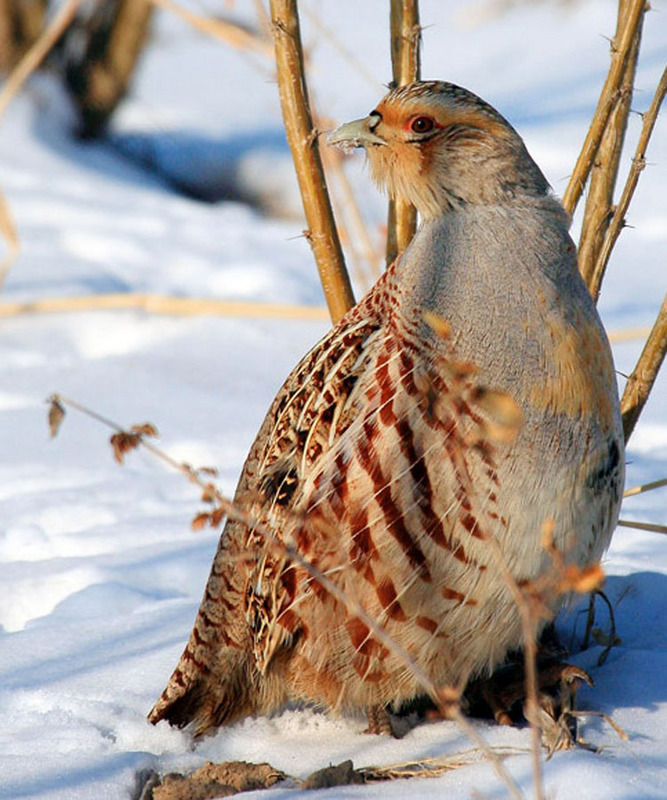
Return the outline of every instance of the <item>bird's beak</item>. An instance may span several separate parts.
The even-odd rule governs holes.
[[[386,141],[371,130],[371,117],[366,117],[342,125],[327,136],[327,143],[345,149],[364,147],[364,148],[375,145],[387,145]]]

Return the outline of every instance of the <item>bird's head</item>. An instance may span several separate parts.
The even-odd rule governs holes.
[[[510,202],[520,196],[544,196],[549,190],[547,181],[528,153],[521,138],[507,121],[492,107],[469,91],[449,83],[430,81],[414,83],[391,90],[367,117],[341,126],[329,136],[329,143],[345,148],[361,146],[365,149],[373,179],[393,197],[399,196],[415,205],[423,219],[435,218],[452,209],[472,204],[489,205]]]

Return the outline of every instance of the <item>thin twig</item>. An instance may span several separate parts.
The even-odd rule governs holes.
[[[353,190],[344,168],[343,163],[345,156],[339,149],[329,147],[323,149],[322,156],[327,175],[334,177],[335,181],[334,185],[338,190],[340,197],[334,197],[337,215],[347,221],[352,229],[345,244],[351,251],[357,262],[362,261],[367,265],[369,274],[357,264],[357,278],[364,289],[368,289],[380,275],[381,256],[372,240],[366,223],[361,212],[357,196]],[[318,126],[329,127],[330,121],[317,118]],[[339,230],[344,231],[344,225],[339,221]]]
[[[0,263],[0,290],[2,287],[6,277],[15,261],[18,257],[20,251],[20,247],[17,229],[11,213],[10,208],[2,193],[0,193],[0,230],[7,244],[7,253]]]
[[[665,486],[667,486],[667,477],[656,481],[630,488],[624,492],[623,497],[625,498],[637,495],[649,491]]]
[[[420,79],[420,54],[421,32],[419,17],[418,0],[391,0],[390,10],[391,50],[393,84],[399,87]],[[389,200],[387,232],[386,261],[388,266],[406,249],[413,237],[416,229],[417,213],[415,207],[403,199],[399,197]]]
[[[667,525],[640,522],[618,519],[618,526],[647,531],[656,533],[667,534]]]
[[[667,67],[663,72],[649,109],[643,116],[643,124],[630,171],[619,202],[615,209],[601,245],[589,284],[591,295],[597,300],[605,271],[613,248],[625,223],[625,217],[636,188],[641,173],[646,165],[645,156],[649,141],[655,125],[661,105],[667,91]]]
[[[430,677],[408,653],[363,606],[317,568],[293,546],[284,542],[277,533],[261,523],[252,515],[224,496],[211,482],[208,473],[205,478],[201,471],[176,460],[144,437],[122,427],[113,421],[77,402],[60,394],[52,394],[48,401],[52,408],[68,406],[100,422],[116,432],[134,438],[134,446],[142,446],[161,460],[184,475],[202,490],[207,500],[218,504],[228,518],[239,521],[273,543],[285,557],[308,573],[322,588],[367,626],[372,635],[403,663],[436,704],[443,714],[456,720],[472,741],[479,747],[491,764],[497,775],[507,787],[512,797],[521,800],[523,794],[496,754],[481,735],[463,715],[457,705],[449,700],[447,690],[437,686]]]
[[[626,444],[646,403],[667,352],[667,294],[663,301],[658,315],[637,363],[626,384],[621,401],[621,410]]]
[[[272,45],[260,37],[237,25],[217,18],[205,17],[194,13],[172,0],[151,0],[152,3],[178,16],[200,32],[213,36],[228,45],[240,50],[250,50],[270,59],[274,58]]]
[[[643,18],[642,14],[626,61],[621,83],[614,105],[600,142],[599,148],[592,167],[578,247],[578,262],[579,270],[586,284],[590,286],[593,273],[602,242],[613,212],[612,206],[620,159],[623,148],[632,98],[636,67],[640,46]],[[627,13],[631,0],[620,0],[615,37],[620,37],[627,18]]]
[[[137,309],[148,313],[178,316],[193,316],[200,315],[286,319],[325,320],[329,318],[327,308],[297,305],[251,302],[241,302],[189,297],[174,297],[150,294],[110,294],[106,295],[77,296],[54,298],[46,298],[30,301],[0,302],[0,318],[26,314],[79,312],[105,310],[126,310]]]
[[[645,10],[646,0],[632,0],[627,13],[627,24],[623,27],[621,35],[612,41],[612,53],[611,64],[590,126],[572,175],[563,197],[563,206],[569,214],[573,214],[584,188],[597,153],[602,136],[615,102],[624,73],[626,61],[634,40],[641,17]]]
[[[39,66],[59,38],[72,21],[77,10],[83,0],[67,0],[41,35],[24,55],[10,75],[0,93],[0,118],[5,111],[7,107],[29,77]]]
[[[306,234],[314,254],[328,307],[333,321],[337,322],[355,303],[334,220],[319,152],[316,132],[313,127],[304,72],[303,57],[296,0],[271,0],[270,4],[274,37],[277,73],[282,113],[288,141],[294,162],[309,230]]]

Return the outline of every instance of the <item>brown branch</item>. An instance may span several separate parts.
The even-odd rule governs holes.
[[[665,478],[645,484],[641,485],[625,490],[623,497],[625,498],[633,496],[665,486],[667,486],[667,478]]]
[[[625,223],[625,217],[636,188],[640,175],[646,164],[645,155],[662,103],[667,92],[667,67],[663,72],[649,109],[643,116],[643,123],[630,171],[620,199],[605,234],[589,283],[589,288],[593,297],[597,300],[604,275],[612,250]]]
[[[391,41],[391,52],[393,85],[400,86],[410,83],[420,78],[420,56],[421,30],[419,20],[418,0],[391,0],[390,13]],[[415,207],[400,197],[389,200],[387,231],[386,260],[388,266],[406,249],[412,239],[416,230],[417,214]]]
[[[621,401],[621,410],[626,444],[633,431],[637,421],[647,401],[667,351],[667,294],[663,301],[658,315],[635,368],[629,377],[626,384]]]
[[[313,128],[305,79],[298,13],[296,0],[271,0],[270,4],[274,39],[278,82],[281,106],[287,137],[294,162],[309,230],[306,234],[314,254],[331,317],[335,324],[355,303],[333,216],[317,141],[317,133]]]
[[[599,146],[610,115],[614,107],[622,81],[628,56],[632,47],[636,32],[645,9],[645,0],[630,0],[630,5],[627,11],[626,24],[622,29],[621,34],[612,40],[612,51],[611,64],[589,129],[562,201],[563,206],[569,214],[573,214],[582,193],[598,151]]]
[[[667,525],[664,525],[623,520],[619,519],[618,526],[658,533],[667,534]]]
[[[591,279],[604,236],[613,213],[612,205],[619,164],[625,137],[632,98],[636,67],[640,46],[643,19],[642,15],[626,61],[618,93],[600,142],[599,148],[592,167],[578,247],[578,262],[579,270],[586,284],[590,286]],[[620,0],[617,24],[616,39],[620,36],[626,21],[630,0]]]

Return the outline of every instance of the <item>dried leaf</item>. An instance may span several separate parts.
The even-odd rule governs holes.
[[[137,448],[141,442],[141,435],[137,433],[133,433],[122,431],[111,435],[110,442],[113,449],[114,457],[118,463],[122,464],[126,453]]]
[[[585,594],[599,588],[603,584],[605,577],[604,571],[599,563],[586,568],[581,568],[574,566],[567,567],[564,571],[563,576],[563,581],[566,586],[566,591],[573,591],[578,593]]]
[[[437,335],[444,339],[449,339],[451,335],[451,327],[448,322],[436,314],[430,311],[424,311],[422,315],[424,320],[432,329]]]
[[[153,438],[158,438],[159,435],[156,427],[150,423],[146,423],[139,425],[133,425],[131,428],[132,433],[138,434],[140,436],[147,436]]]
[[[477,406],[488,416],[485,426],[487,432],[492,439],[497,442],[509,444],[514,441],[523,423],[523,413],[519,405],[509,394],[499,391],[478,388],[474,394]]]
[[[65,410],[58,397],[54,395],[50,399],[49,403],[48,422],[51,438],[54,438],[58,433],[65,416]]]
[[[209,523],[211,515],[205,512],[202,512],[195,516],[191,523],[191,528],[194,530],[200,530],[206,526]]]
[[[203,489],[201,497],[202,502],[210,503],[216,500],[218,494],[216,488],[213,483],[208,483]]]
[[[217,507],[210,515],[210,525],[213,529],[219,527],[226,516],[226,510],[221,507]]]
[[[212,467],[199,467],[197,471],[199,474],[217,477],[219,473],[219,469]]]

